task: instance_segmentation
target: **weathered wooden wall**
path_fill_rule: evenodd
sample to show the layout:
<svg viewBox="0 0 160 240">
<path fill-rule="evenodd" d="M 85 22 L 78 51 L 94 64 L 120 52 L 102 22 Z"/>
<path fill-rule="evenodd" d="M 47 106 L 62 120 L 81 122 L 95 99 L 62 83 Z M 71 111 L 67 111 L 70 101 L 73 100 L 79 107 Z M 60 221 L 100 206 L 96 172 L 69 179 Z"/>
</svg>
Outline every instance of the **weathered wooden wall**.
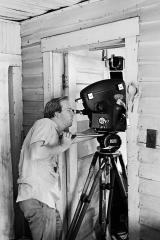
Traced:
<svg viewBox="0 0 160 240">
<path fill-rule="evenodd" d="M 21 26 L 22 46 L 23 70 L 23 89 L 24 111 L 24 129 L 27 130 L 34 120 L 42 116 L 43 106 L 43 83 L 42 60 L 42 56 L 40 52 L 40 40 L 45 37 L 72 31 L 118 20 L 136 16 L 140 16 L 140 35 L 138 39 L 139 44 L 138 53 L 138 75 L 140 99 L 139 110 L 139 125 L 137 126 L 138 132 L 137 145 L 138 149 L 139 173 L 139 193 L 140 200 L 139 204 L 140 212 L 139 220 L 140 224 L 140 235 L 139 239 L 147 240 L 154 239 L 160 239 L 160 226 L 159 228 L 160 214 L 159 202 L 160 196 L 160 178 L 158 169 L 160 165 L 159 139 L 159 133 L 157 137 L 156 149 L 146 148 L 146 133 L 148 128 L 156 129 L 158 134 L 160 130 L 159 120 L 160 118 L 159 102 L 160 104 L 160 85 L 159 81 L 160 65 L 160 34 L 159 30 L 160 26 L 160 4 L 158 0 L 136 1 L 121 1 L 118 7 L 116 1 L 111 2 L 103 0 L 89 4 L 82 4 L 77 7 L 73 7 L 67 10 L 61 10 L 29 21 L 23 22 Z"/>
<path fill-rule="evenodd" d="M 22 53 L 23 63 L 23 76 L 22 81 L 23 101 L 23 105 L 24 123 L 23 121 L 24 129 L 24 135 L 28 129 L 36 119 L 42 117 L 43 115 L 43 80 L 42 55 L 40 51 L 40 45 L 41 44 L 37 43 L 32 46 L 23 49 Z"/>
<path fill-rule="evenodd" d="M 160 116 L 159 106 L 160 98 L 160 84 L 159 80 L 160 58 L 160 36 L 159 32 L 160 22 L 160 5 L 154 4 L 149 8 L 146 7 L 142 13 L 140 18 L 141 22 L 141 35 L 139 38 L 139 49 L 138 53 L 139 69 L 139 83 L 141 94 L 139 109 L 139 123 L 138 127 L 139 131 L 138 141 L 139 147 L 139 160 L 140 164 L 139 169 L 139 187 L 140 201 L 139 205 L 140 209 L 140 220 L 141 228 L 140 235 L 141 239 L 147 240 L 152 239 L 160 239 L 160 230 L 159 223 L 160 219 L 159 215 L 160 211 L 159 203 L 160 187 L 160 177 L 158 173 L 158 170 L 160 166 L 159 134 L 160 128 L 159 122 Z M 157 134 L 156 149 L 146 148 L 146 137 L 147 129 L 153 129 L 157 130 Z"/>
<path fill-rule="evenodd" d="M 12 158 L 13 156 L 11 152 L 12 140 L 14 141 L 14 145 L 15 147 L 14 152 L 16 155 L 20 148 L 19 141 L 19 134 L 22 132 L 18 130 L 22 127 L 22 94 L 19 93 L 19 88 L 21 90 L 21 51 L 20 28 L 20 24 L 3 21 L 0 21 L 0 180 L 0 216 L 1 214 L 0 223 L 0 238 L 3 240 L 14 239 L 14 215 L 13 196 L 13 192 L 14 184 L 13 186 L 15 167 L 17 162 L 17 158 Z M 15 127 L 11 127 L 10 122 L 11 118 L 13 121 L 12 122 Z M 10 103 L 12 102 L 13 107 L 11 112 Z M 13 133 L 14 139 L 11 139 L 11 132 Z M 15 80 L 11 83 L 12 78 Z M 17 72 L 15 68 L 19 70 Z M 10 95 L 12 91 L 13 95 Z M 12 100 L 10 101 L 13 96 Z"/>
</svg>

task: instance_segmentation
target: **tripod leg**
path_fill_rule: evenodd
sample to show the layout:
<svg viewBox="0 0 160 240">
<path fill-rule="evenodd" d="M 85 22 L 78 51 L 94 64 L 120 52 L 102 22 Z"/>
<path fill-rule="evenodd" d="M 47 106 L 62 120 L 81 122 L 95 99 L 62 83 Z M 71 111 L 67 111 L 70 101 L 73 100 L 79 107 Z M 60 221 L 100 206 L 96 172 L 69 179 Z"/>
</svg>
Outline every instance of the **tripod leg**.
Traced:
<svg viewBox="0 0 160 240">
<path fill-rule="evenodd" d="M 119 155 L 119 160 L 122 170 L 122 174 L 124 181 L 126 191 L 127 191 L 127 187 L 128 183 L 127 178 L 126 168 L 123 160 L 122 154 Z"/>
<path fill-rule="evenodd" d="M 112 157 L 111 159 L 112 165 L 114 169 L 116 175 L 117 181 L 118 179 L 118 184 L 123 198 L 127 205 L 127 191 L 126 186 L 125 186 L 121 176 L 120 175 L 119 171 L 118 171 L 116 163 L 117 159 L 118 158 Z"/>
<path fill-rule="evenodd" d="M 74 215 L 70 226 L 67 234 L 67 238 L 65 239 L 69 240 L 69 239 L 73 240 L 73 236 L 72 236 L 77 224 L 78 218 L 81 213 L 84 202 L 86 197 L 86 193 L 91 180 L 93 176 L 94 171 L 98 156 L 99 156 L 98 152 L 94 152 L 96 153 L 94 155 L 90 166 L 88 175 L 83 189 L 81 194 L 80 199 L 79 201 Z"/>
<path fill-rule="evenodd" d="M 114 168 L 111 168 L 110 173 L 110 186 L 108 205 L 107 213 L 106 222 L 106 229 L 107 227 L 110 235 L 111 235 L 110 222 L 111 216 L 111 212 L 112 204 L 113 194 L 115 179 L 115 173 L 113 169 Z"/>
<path fill-rule="evenodd" d="M 94 192 L 95 188 L 99 181 L 99 179 L 105 167 L 105 161 L 101 166 L 101 167 L 97 173 L 95 177 L 90 190 L 88 196 L 86 196 L 83 200 L 83 206 L 81 211 L 79 215 L 76 220 L 77 220 L 72 231 L 69 236 L 68 238 L 67 236 L 67 240 L 75 240 L 77 235 L 82 222 L 85 215 L 87 209 L 89 205 Z"/>
<path fill-rule="evenodd" d="M 107 191 L 107 186 L 109 185 L 110 171 L 110 166 L 109 159 L 108 157 L 104 159 L 106 163 L 105 165 L 105 169 L 102 174 L 100 178 L 99 185 L 99 219 L 100 233 L 98 237 L 98 239 L 106 239 L 106 217 L 108 205 Z M 99 165 L 101 165 L 101 159 L 99 159 Z M 109 198 L 109 193 L 108 196 Z"/>
<path fill-rule="evenodd" d="M 102 172 L 105 173 L 105 180 L 100 178 L 100 189 L 99 208 L 99 231 L 97 231 L 96 238 L 97 236 L 97 240 L 111 240 L 111 228 L 110 230 L 111 223 L 110 221 L 111 217 L 112 201 L 113 197 L 113 193 L 115 178 L 115 172 L 113 168 L 111 163 L 111 159 L 112 155 L 110 154 L 111 155 L 107 155 L 105 159 L 106 163 L 105 171 Z M 108 196 L 107 198 L 107 194 L 108 192 Z"/>
<path fill-rule="evenodd" d="M 112 157 L 111 160 L 112 166 L 115 176 L 115 189 L 117 189 L 118 190 L 114 193 L 119 193 L 119 195 L 121 210 L 119 213 L 119 221 L 120 221 L 118 226 L 120 226 L 119 230 L 124 231 L 126 236 L 128 235 L 128 209 L 127 192 L 127 188 L 125 184 L 124 183 L 123 178 L 119 171 L 118 170 L 117 165 L 117 161 L 119 158 L 119 156 L 115 157 Z M 115 228 L 114 231 L 116 232 L 118 228 Z M 122 167 L 124 167 L 123 165 Z M 120 209 L 119 207 L 118 209 Z M 122 170 L 123 172 L 123 169 Z M 126 237 L 125 238 L 126 240 Z"/>
</svg>

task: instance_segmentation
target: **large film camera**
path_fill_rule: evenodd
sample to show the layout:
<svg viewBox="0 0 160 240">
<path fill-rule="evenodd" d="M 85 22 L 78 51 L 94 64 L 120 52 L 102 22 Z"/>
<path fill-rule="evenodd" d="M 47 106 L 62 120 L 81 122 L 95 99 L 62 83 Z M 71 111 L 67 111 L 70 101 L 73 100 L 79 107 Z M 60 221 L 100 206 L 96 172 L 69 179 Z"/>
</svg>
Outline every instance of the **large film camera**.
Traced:
<svg viewBox="0 0 160 240">
<path fill-rule="evenodd" d="M 82 112 L 83 114 L 88 115 L 89 121 L 89 127 L 93 129 L 98 133 L 102 133 L 104 135 L 96 138 L 100 144 L 101 148 L 108 152 L 114 152 L 120 148 L 121 144 L 121 138 L 115 133 L 120 132 L 124 132 L 126 129 L 126 93 L 125 84 L 122 78 L 118 79 L 107 79 L 96 82 L 88 86 L 81 91 L 80 94 L 84 108 Z"/>
<path fill-rule="evenodd" d="M 85 88 L 80 92 L 80 96 L 82 100 L 84 108 L 83 113 L 84 114 L 88 115 L 90 123 L 89 122 L 89 127 L 94 129 L 98 132 L 122 132 L 126 130 L 126 95 L 125 84 L 123 80 L 121 79 L 105 79 L 107 80 L 102 80 L 94 83 L 90 85 Z"/>
</svg>

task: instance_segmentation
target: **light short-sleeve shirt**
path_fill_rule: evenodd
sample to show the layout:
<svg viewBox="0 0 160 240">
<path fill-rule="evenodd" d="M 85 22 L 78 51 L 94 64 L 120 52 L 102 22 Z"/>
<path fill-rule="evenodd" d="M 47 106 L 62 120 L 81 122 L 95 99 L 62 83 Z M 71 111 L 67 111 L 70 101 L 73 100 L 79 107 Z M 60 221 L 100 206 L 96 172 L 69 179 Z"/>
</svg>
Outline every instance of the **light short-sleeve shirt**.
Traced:
<svg viewBox="0 0 160 240">
<path fill-rule="evenodd" d="M 28 133 L 24 141 L 21 152 L 19 166 L 19 172 L 18 185 L 19 183 L 18 189 L 18 193 L 17 202 L 29 199 L 36 199 L 46 204 L 50 207 L 55 208 L 56 201 L 59 200 L 60 194 L 60 186 L 59 182 L 60 179 L 58 165 L 58 156 L 56 155 L 46 154 L 39 159 L 37 158 L 31 160 L 30 149 L 31 144 L 39 141 L 43 141 L 43 145 L 48 145 L 59 144 L 59 132 L 56 123 L 51 120 L 47 118 L 42 118 L 44 119 L 37 120 L 33 126 Z"/>
</svg>

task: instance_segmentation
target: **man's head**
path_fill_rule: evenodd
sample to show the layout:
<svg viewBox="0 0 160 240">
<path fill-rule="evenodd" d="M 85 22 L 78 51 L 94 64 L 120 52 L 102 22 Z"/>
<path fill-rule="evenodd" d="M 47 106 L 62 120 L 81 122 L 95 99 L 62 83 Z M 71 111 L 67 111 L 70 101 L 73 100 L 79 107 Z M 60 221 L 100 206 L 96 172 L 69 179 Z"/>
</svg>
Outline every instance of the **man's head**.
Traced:
<svg viewBox="0 0 160 240">
<path fill-rule="evenodd" d="M 71 126 L 72 125 L 73 117 L 73 110 L 72 110 L 67 96 L 64 97 L 56 98 L 51 99 L 46 105 L 44 111 L 44 117 L 47 118 L 53 119 L 58 124 L 62 131 L 63 130 Z"/>
</svg>

